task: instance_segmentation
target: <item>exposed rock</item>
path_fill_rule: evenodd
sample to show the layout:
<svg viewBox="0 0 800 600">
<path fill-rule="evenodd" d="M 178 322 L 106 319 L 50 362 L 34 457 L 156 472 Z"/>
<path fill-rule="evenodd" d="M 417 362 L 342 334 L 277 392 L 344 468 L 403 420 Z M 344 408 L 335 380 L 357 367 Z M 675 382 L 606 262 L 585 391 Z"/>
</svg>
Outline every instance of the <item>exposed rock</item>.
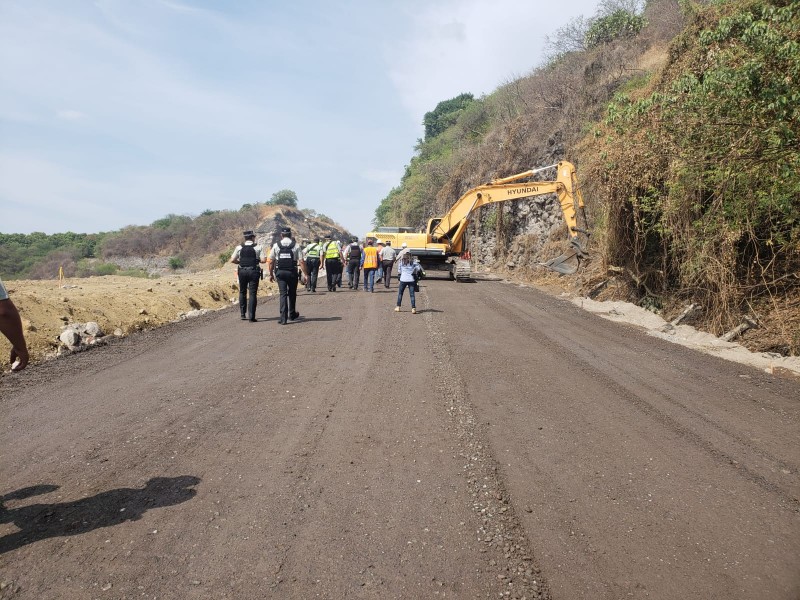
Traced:
<svg viewBox="0 0 800 600">
<path fill-rule="evenodd" d="M 87 322 L 83 327 L 83 332 L 87 335 L 95 337 L 102 337 L 104 334 L 101 328 L 97 322 Z"/>
<path fill-rule="evenodd" d="M 66 329 L 60 334 L 59 339 L 64 345 L 70 349 L 74 349 L 80 347 L 82 339 L 80 334 L 74 329 L 70 327 Z"/>
</svg>

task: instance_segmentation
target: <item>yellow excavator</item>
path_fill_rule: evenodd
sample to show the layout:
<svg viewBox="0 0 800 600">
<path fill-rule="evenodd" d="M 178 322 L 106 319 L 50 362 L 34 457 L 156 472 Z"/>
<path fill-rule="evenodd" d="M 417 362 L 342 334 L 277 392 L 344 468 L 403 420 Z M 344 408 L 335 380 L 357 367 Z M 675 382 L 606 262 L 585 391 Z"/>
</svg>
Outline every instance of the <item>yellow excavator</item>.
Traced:
<svg viewBox="0 0 800 600">
<path fill-rule="evenodd" d="M 590 234 L 586 228 L 586 218 L 583 199 L 578 185 L 574 165 L 566 160 L 553 165 L 530 170 L 503 178 L 494 179 L 489 183 L 468 190 L 442 217 L 430 219 L 424 232 L 419 233 L 408 227 L 380 227 L 365 236 L 369 238 L 387 240 L 399 251 L 405 242 L 410 253 L 417 257 L 425 270 L 449 271 L 450 280 L 467 281 L 471 278 L 469 255 L 467 251 L 465 234 L 472 215 L 477 208 L 490 204 L 548 194 L 556 194 L 570 233 L 570 249 L 564 254 L 539 265 L 563 274 L 571 274 L 577 271 L 581 261 L 587 257 L 586 245 Z M 530 181 L 537 173 L 557 167 L 556 181 Z"/>
</svg>

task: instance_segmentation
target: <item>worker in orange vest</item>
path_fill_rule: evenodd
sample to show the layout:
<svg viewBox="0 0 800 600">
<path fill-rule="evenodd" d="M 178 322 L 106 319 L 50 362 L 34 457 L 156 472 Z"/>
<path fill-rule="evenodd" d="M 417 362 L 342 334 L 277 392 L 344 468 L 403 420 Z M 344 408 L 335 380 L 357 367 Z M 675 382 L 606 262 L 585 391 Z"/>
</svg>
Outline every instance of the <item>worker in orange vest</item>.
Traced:
<svg viewBox="0 0 800 600">
<path fill-rule="evenodd" d="M 362 260 L 362 264 L 364 276 L 364 291 L 374 292 L 375 275 L 378 265 L 378 250 L 374 247 L 372 238 L 367 238 L 367 244 L 364 248 Z"/>
</svg>

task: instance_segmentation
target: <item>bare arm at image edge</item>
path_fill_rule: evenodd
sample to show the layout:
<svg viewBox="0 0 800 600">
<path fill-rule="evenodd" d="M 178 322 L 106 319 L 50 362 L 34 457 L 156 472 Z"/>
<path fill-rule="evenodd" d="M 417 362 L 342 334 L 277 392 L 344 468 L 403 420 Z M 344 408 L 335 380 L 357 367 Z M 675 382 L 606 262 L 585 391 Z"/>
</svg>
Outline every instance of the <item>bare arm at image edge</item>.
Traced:
<svg viewBox="0 0 800 600">
<path fill-rule="evenodd" d="M 29 356 L 27 346 L 24 337 L 21 319 L 18 311 L 16 307 L 10 299 L 0 300 L 0 331 L 10 342 L 12 346 L 10 357 L 10 361 L 12 364 L 12 371 L 20 371 L 26 367 L 29 361 Z"/>
</svg>

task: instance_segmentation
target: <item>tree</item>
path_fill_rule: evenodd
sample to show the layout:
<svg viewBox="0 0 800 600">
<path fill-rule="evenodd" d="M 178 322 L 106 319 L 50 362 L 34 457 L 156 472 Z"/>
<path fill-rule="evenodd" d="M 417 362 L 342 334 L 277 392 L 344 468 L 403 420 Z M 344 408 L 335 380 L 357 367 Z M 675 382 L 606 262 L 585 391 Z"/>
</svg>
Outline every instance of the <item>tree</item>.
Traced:
<svg viewBox="0 0 800 600">
<path fill-rule="evenodd" d="M 434 110 L 429 112 L 424 115 L 423 123 L 425 128 L 425 141 L 427 141 L 443 132 L 449 127 L 455 124 L 460 113 L 468 106 L 475 101 L 473 95 L 469 93 L 463 93 L 458 96 L 451 99 L 439 102 Z"/>
<path fill-rule="evenodd" d="M 266 204 L 274 206 L 277 205 L 282 205 L 286 206 L 297 207 L 298 203 L 297 195 L 294 191 L 287 189 L 283 189 L 273 194 L 271 198 Z"/>
</svg>

